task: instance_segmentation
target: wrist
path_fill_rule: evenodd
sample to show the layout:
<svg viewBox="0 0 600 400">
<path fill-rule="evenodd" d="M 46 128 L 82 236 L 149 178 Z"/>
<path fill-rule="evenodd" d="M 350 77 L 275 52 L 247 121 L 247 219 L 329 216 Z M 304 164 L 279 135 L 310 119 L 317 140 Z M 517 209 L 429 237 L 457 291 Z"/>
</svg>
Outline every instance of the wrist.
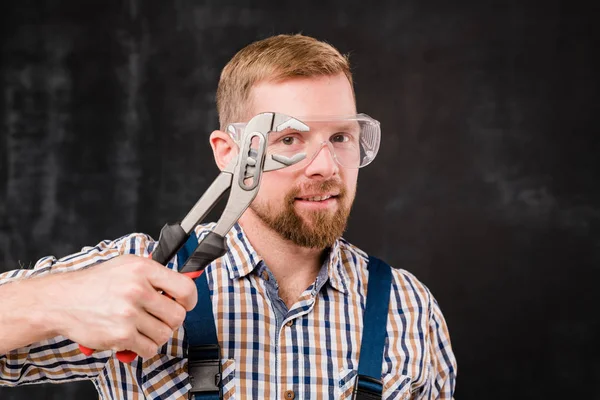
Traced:
<svg viewBox="0 0 600 400">
<path fill-rule="evenodd" d="M 64 304 L 65 298 L 70 292 L 65 286 L 61 278 L 65 278 L 67 274 L 62 273 L 33 279 L 31 281 L 32 285 L 30 311 L 28 317 L 28 322 L 32 329 L 36 329 L 43 338 L 49 338 L 64 334 L 67 331 L 66 326 L 66 316 Z"/>
<path fill-rule="evenodd" d="M 58 277 L 48 276 L 16 280 L 0 286 L 0 355 L 16 349 L 57 336 L 64 331 L 65 322 L 68 317 L 60 311 L 68 299 L 64 294 L 58 295 L 61 285 L 56 282 Z"/>
</svg>

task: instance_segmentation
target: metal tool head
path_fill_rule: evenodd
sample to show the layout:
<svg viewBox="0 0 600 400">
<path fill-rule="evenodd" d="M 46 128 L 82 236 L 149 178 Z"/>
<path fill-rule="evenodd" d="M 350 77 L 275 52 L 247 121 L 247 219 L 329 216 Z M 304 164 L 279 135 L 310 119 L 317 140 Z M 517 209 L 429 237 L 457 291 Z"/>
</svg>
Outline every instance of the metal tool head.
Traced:
<svg viewBox="0 0 600 400">
<path fill-rule="evenodd" d="M 273 131 L 281 132 L 282 131 L 289 128 L 298 131 L 309 131 L 309 127 L 301 121 L 293 117 L 288 116 L 284 114 L 278 113 L 273 113 Z"/>
<path fill-rule="evenodd" d="M 271 132 L 274 131 L 280 132 L 286 129 L 293 129 L 299 131 L 309 131 L 309 127 L 301 121 L 285 114 L 273 112 L 266 112 L 257 115 L 248 122 L 243 133 L 244 136 L 258 132 L 266 136 Z M 243 138 L 239 141 L 242 142 Z"/>
<path fill-rule="evenodd" d="M 244 138 L 250 135 L 254 135 L 258 133 L 262 135 L 267 143 L 269 133 L 275 131 L 280 132 L 286 129 L 291 129 L 304 132 L 309 131 L 309 127 L 301 121 L 285 114 L 273 112 L 269 112 L 259 114 L 251 119 L 245 128 L 243 136 L 239 142 L 244 144 Z M 284 168 L 292 165 L 302 160 L 306 157 L 305 153 L 298 153 L 291 157 L 284 156 L 275 154 L 271 155 L 266 155 L 263 166 L 262 172 L 267 172 Z M 256 168 L 246 168 L 244 178 L 249 178 L 255 176 L 256 172 Z M 255 154 L 255 150 L 251 149 L 250 152 Z"/>
</svg>

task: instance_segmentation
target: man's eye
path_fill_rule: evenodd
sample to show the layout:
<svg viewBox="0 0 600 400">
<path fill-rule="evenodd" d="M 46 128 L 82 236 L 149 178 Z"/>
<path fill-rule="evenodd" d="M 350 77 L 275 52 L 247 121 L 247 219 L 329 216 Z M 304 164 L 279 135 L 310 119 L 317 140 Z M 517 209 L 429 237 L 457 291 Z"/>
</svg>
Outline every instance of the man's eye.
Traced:
<svg viewBox="0 0 600 400">
<path fill-rule="evenodd" d="M 348 135 L 343 133 L 338 133 L 340 134 L 336 134 L 331 137 L 331 141 L 335 143 L 347 142 L 349 139 Z"/>
<path fill-rule="evenodd" d="M 294 144 L 294 138 L 290 136 L 288 136 L 281 139 L 281 142 L 286 145 L 290 145 Z"/>
</svg>

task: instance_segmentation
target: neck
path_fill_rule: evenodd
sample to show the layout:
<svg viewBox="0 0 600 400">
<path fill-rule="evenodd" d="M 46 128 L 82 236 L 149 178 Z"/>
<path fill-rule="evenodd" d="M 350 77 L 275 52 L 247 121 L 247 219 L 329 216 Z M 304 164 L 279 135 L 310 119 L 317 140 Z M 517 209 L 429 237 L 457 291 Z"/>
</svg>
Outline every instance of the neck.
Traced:
<svg viewBox="0 0 600 400">
<path fill-rule="evenodd" d="M 262 258 L 275 277 L 280 287 L 280 295 L 289 307 L 288 300 L 291 296 L 292 304 L 303 291 L 316 279 L 322 264 L 325 249 L 301 247 L 283 238 L 276 232 L 270 228 L 259 218 L 249 210 L 238 220 L 248 239 L 256 251 Z M 288 299 L 284 298 L 287 292 Z"/>
</svg>

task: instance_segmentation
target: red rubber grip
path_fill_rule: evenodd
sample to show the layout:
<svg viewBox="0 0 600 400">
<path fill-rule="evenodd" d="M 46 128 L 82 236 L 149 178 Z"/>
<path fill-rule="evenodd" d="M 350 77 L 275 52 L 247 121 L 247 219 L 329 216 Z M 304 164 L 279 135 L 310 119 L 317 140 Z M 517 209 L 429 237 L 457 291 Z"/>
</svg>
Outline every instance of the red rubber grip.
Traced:
<svg viewBox="0 0 600 400">
<path fill-rule="evenodd" d="M 195 279 L 199 277 L 204 271 L 202 268 L 202 270 L 190 272 L 186 272 L 182 274 L 185 275 L 191 278 L 191 279 Z"/>
<path fill-rule="evenodd" d="M 124 363 L 129 363 L 133 361 L 137 356 L 138 355 L 134 352 L 129 350 L 125 350 L 121 351 L 118 351 L 116 354 L 117 359 Z"/>
<path fill-rule="evenodd" d="M 91 349 L 82 345 L 79 345 L 79 348 L 82 353 L 87 356 L 91 356 L 93 354 L 94 350 L 95 349 Z"/>
</svg>

